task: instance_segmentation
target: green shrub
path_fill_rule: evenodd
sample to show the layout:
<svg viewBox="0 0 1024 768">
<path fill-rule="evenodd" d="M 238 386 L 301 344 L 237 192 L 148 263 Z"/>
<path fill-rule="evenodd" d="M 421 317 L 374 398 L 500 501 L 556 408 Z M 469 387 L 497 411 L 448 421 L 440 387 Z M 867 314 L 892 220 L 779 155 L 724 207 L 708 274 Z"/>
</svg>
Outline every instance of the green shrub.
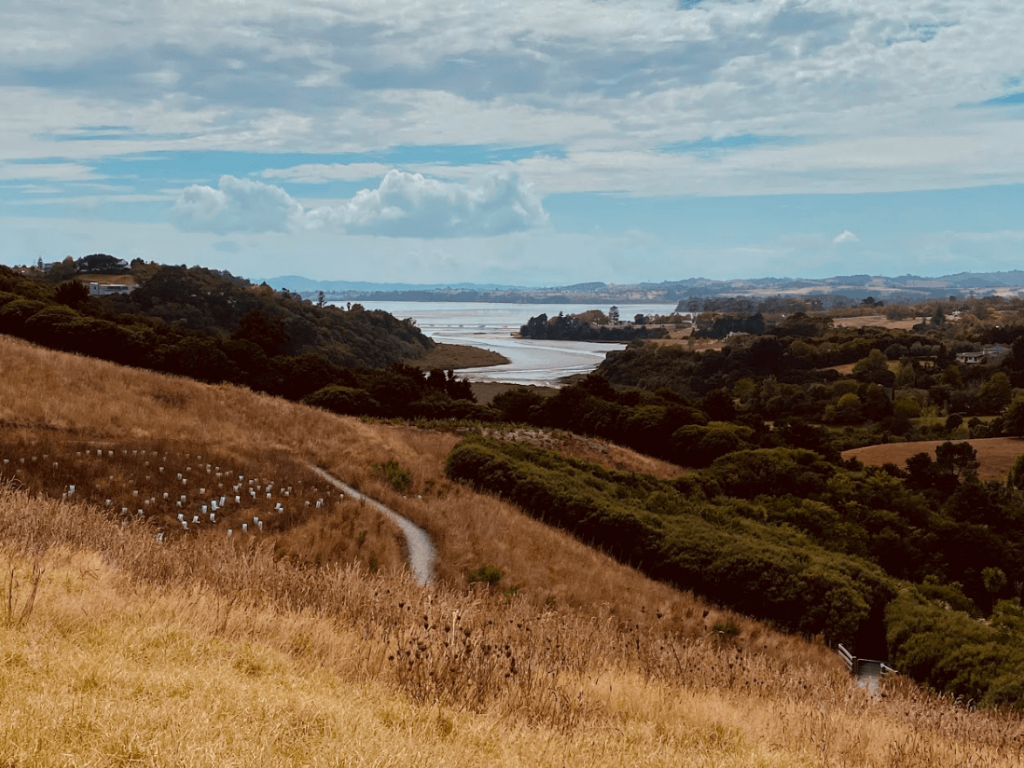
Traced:
<svg viewBox="0 0 1024 768">
<path fill-rule="evenodd" d="M 871 616 L 871 606 L 884 603 L 893 592 L 886 574 L 869 562 L 825 550 L 789 526 L 778 527 L 738 515 L 726 504 L 709 503 L 702 494 L 685 497 L 671 483 L 632 473 L 616 472 L 541 449 L 474 437 L 461 442 L 448 457 L 446 470 L 450 478 L 473 483 L 480 490 L 502 495 L 542 521 L 558 526 L 650 576 L 699 593 L 745 613 L 773 620 L 786 629 L 812 635 L 821 632 L 829 639 L 851 643 Z M 818 458 L 808 452 L 797 452 L 813 464 Z"/>
<path fill-rule="evenodd" d="M 503 577 L 503 572 L 497 568 L 489 565 L 484 565 L 475 571 L 468 573 L 466 578 L 469 583 L 484 583 L 488 585 L 496 585 Z"/>
<path fill-rule="evenodd" d="M 739 628 L 731 621 L 725 622 L 716 622 L 712 628 L 712 632 L 723 638 L 732 638 L 738 636 L 740 632 Z"/>
<path fill-rule="evenodd" d="M 411 476 L 407 471 L 401 468 L 397 462 L 393 460 L 389 460 L 383 464 L 377 464 L 373 465 L 375 470 L 382 475 L 385 480 L 397 491 L 401 493 L 407 492 L 411 485 Z"/>
</svg>

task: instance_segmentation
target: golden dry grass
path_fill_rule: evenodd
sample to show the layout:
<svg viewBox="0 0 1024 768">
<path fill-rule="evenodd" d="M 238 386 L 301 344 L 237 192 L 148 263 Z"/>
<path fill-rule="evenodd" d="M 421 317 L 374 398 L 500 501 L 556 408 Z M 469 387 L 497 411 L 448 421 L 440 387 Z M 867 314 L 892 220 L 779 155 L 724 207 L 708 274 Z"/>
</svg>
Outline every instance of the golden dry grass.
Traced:
<svg viewBox="0 0 1024 768">
<path fill-rule="evenodd" d="M 827 366 L 821 370 L 835 370 L 841 374 L 848 375 L 852 374 L 856 363 L 849 363 L 832 366 Z M 890 371 L 897 372 L 900 365 L 899 361 L 889 361 L 888 366 Z"/>
<path fill-rule="evenodd" d="M 358 560 L 373 566 L 400 567 L 403 561 L 401 534 L 395 525 L 367 505 L 345 498 L 291 455 L 280 451 L 247 458 L 221 456 L 199 443 L 168 444 L 161 441 L 135 443 L 76 438 L 52 430 L 10 426 L 0 434 L 0 473 L 35 494 L 56 498 L 67 497 L 69 489 L 75 499 L 103 507 L 113 521 L 125 524 L 141 516 L 163 538 L 207 536 L 256 536 L 272 540 L 279 555 L 311 563 Z"/>
<path fill-rule="evenodd" d="M 999 438 L 971 439 L 967 441 L 975 448 L 980 465 L 978 475 L 983 480 L 997 479 L 1005 481 L 1014 460 L 1024 452 L 1024 439 L 1007 437 Z M 855 458 L 869 466 L 880 466 L 885 463 L 892 463 L 903 468 L 907 459 L 918 453 L 925 452 L 930 453 L 934 460 L 936 447 L 947 441 L 937 440 L 873 445 L 846 451 L 841 454 L 844 459 Z"/>
<path fill-rule="evenodd" d="M 484 591 L 421 590 L 401 573 L 368 574 L 360 568 L 298 569 L 261 548 L 235 549 L 219 538 L 157 545 L 146 526 L 110 527 L 99 510 L 3 489 L 0 493 L 0 562 L 11 575 L 12 614 L 0 614 L 0 761 L 5 765 L 453 765 L 850 766 L 1016 765 L 1021 756 L 1021 723 L 1011 716 L 966 711 L 908 689 L 892 688 L 884 699 L 872 699 L 840 672 L 737 650 L 731 643 L 673 638 L 650 626 L 547 611 Z M 31 593 L 31 565 L 43 567 L 38 592 Z"/>
<path fill-rule="evenodd" d="M 367 423 L 225 385 L 213 386 L 42 349 L 7 337 L 0 337 L 0 422 L 66 435 L 70 438 L 200 445 L 225 461 L 250 462 L 273 461 L 281 452 L 323 467 L 350 484 L 385 502 L 430 533 L 438 550 L 440 576 L 456 584 L 464 581 L 465 574 L 486 564 L 503 570 L 506 586 L 517 585 L 535 604 L 585 608 L 635 621 L 643 619 L 645 611 L 656 606 L 693 636 L 703 633 L 721 616 L 743 628 L 740 643 L 760 625 L 643 577 L 560 532 L 527 518 L 512 505 L 447 482 L 443 472 L 444 459 L 461 437 L 457 435 Z M 373 467 L 392 459 L 411 474 L 412 486 L 405 495 L 394 491 Z M 772 632 L 772 642 L 797 655 L 808 653 L 803 643 Z"/>
<path fill-rule="evenodd" d="M 445 370 L 482 367 L 506 364 L 510 362 L 505 356 L 493 351 L 467 345 L 462 345 L 438 343 L 421 357 L 407 361 L 407 364 L 422 370 L 431 370 L 436 369 Z"/>
<path fill-rule="evenodd" d="M 1020 765 L 1022 724 L 1015 716 L 972 712 L 898 684 L 877 700 L 852 685 L 834 654 L 650 581 L 500 501 L 445 482 L 442 462 L 458 436 L 360 422 L 228 387 L 212 387 L 47 351 L 0 337 L 0 417 L 7 426 L 72 440 L 199 445 L 222 461 L 273 461 L 285 451 L 300 465 L 314 461 L 428 528 L 440 547 L 442 579 L 429 590 L 419 589 L 404 571 L 327 561 L 320 567 L 278 556 L 270 537 L 242 542 L 221 536 L 181 536 L 158 545 L 152 524 L 113 525 L 102 508 L 0 489 L 0 564 L 9 564 L 12 611 L 0 611 L 0 765 L 576 765 L 851 766 Z M 386 484 L 372 465 L 392 459 L 410 472 L 413 486 L 404 496 Z M 462 574 L 487 562 L 507 572 L 498 588 L 467 587 Z M 33 562 L 46 568 L 33 602 L 31 590 Z M 713 630 L 730 621 L 740 630 L 734 639 Z M 514 597 L 501 594 L 511 583 L 523 586 Z"/>
<path fill-rule="evenodd" d="M 726 339 L 690 339 L 694 329 L 689 328 L 670 331 L 669 338 L 665 339 L 649 339 L 644 341 L 644 345 L 651 345 L 656 347 L 673 346 L 681 346 L 696 352 L 719 351 L 725 347 Z"/>
<path fill-rule="evenodd" d="M 834 317 L 833 322 L 836 327 L 851 328 L 882 328 L 904 330 L 909 330 L 921 322 L 921 318 L 912 318 L 893 320 L 881 315 L 867 315 L 847 317 Z"/>
<path fill-rule="evenodd" d="M 638 472 L 651 475 L 661 479 L 670 479 L 682 476 L 691 470 L 669 462 L 642 454 L 632 450 L 601 439 L 585 437 L 562 431 L 515 427 L 499 427 L 482 429 L 485 435 L 512 442 L 524 443 L 556 451 L 565 455 L 601 465 L 614 470 Z"/>
</svg>

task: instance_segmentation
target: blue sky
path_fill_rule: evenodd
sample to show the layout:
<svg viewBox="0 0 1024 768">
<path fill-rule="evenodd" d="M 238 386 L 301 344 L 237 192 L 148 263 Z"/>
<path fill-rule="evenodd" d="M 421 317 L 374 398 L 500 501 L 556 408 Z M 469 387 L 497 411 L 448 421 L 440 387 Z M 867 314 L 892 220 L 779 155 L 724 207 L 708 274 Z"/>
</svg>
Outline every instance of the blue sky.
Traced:
<svg viewBox="0 0 1024 768">
<path fill-rule="evenodd" d="M 854 273 L 933 275 L 1018 268 L 1024 250 L 1024 5 L 1000 2 L 791 0 L 649 0 L 488 3 L 422 2 L 159 0 L 5 0 L 0 18 L 0 263 L 16 264 L 96 253 L 224 268 L 253 278 L 299 273 L 313 278 L 415 282 L 508 282 L 537 285 L 596 280 L 622 283 L 695 277 L 820 276 Z"/>
</svg>

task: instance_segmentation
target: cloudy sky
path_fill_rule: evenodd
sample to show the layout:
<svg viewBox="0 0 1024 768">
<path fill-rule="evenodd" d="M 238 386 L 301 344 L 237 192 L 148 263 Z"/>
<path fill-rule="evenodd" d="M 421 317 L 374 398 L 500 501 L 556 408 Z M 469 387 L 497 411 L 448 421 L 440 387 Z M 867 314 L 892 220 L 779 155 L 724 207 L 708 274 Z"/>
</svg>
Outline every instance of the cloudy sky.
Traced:
<svg viewBox="0 0 1024 768">
<path fill-rule="evenodd" d="M 312 278 L 413 282 L 492 282 L 540 285 L 595 280 L 623 283 L 693 277 L 822 276 L 860 272 L 931 275 L 1022 267 L 1024 258 L 1024 4 L 1011 0 L 517 0 L 513 2 L 316 0 L 4 0 L 0 5 L 0 263 L 16 264 L 103 252 L 123 257 L 224 268 L 249 277 L 301 274 Z"/>
</svg>

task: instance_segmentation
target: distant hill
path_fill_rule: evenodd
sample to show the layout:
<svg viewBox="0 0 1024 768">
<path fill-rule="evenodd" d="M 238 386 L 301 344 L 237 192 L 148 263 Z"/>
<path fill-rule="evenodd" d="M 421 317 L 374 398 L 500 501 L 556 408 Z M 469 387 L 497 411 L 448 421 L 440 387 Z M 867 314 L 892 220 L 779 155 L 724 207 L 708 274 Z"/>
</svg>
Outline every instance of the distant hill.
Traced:
<svg viewBox="0 0 1024 768">
<path fill-rule="evenodd" d="M 331 368 L 384 368 L 398 362 L 420 358 L 436 345 L 413 324 L 382 311 L 366 311 L 358 303 L 346 309 L 317 305 L 289 291 L 276 292 L 268 285 L 254 285 L 245 279 L 199 267 L 164 266 L 136 261 L 130 266 L 135 289 L 121 295 L 91 295 L 82 282 L 76 282 L 76 263 L 65 264 L 67 281 L 55 285 L 52 270 L 0 268 L 0 331 L 54 348 L 91 355 L 131 365 L 214 381 L 228 380 L 273 392 L 276 386 L 255 378 L 270 370 L 269 360 L 281 362 L 278 378 L 287 379 L 292 373 L 284 361 L 313 356 Z"/>
<path fill-rule="evenodd" d="M 266 284 L 260 285 L 202 268 L 164 266 L 148 277 L 130 294 L 103 300 L 118 312 L 144 315 L 174 326 L 200 332 L 218 338 L 247 338 L 260 346 L 269 355 L 321 354 L 334 365 L 383 367 L 399 361 L 418 357 L 435 345 L 414 326 L 381 311 L 343 310 L 333 307 L 319 307 L 289 291 L 276 292 Z"/>
<path fill-rule="evenodd" d="M 331 301 L 383 301 L 535 303 L 563 303 L 596 305 L 620 303 L 640 303 L 663 304 L 683 301 L 693 298 L 721 296 L 780 297 L 815 296 L 826 305 L 841 305 L 844 299 L 855 303 L 871 297 L 885 301 L 916 302 L 951 296 L 964 297 L 970 294 L 982 296 L 998 293 L 1005 295 L 1024 295 L 1024 269 L 1000 272 L 964 273 L 935 277 L 908 275 L 892 277 L 855 274 L 818 279 L 779 277 L 715 280 L 700 277 L 623 285 L 600 282 L 583 282 L 564 286 L 536 287 L 468 283 L 450 284 L 425 284 L 319 281 L 297 276 L 270 278 L 267 283 L 277 288 L 296 292 L 306 298 L 315 298 L 321 290 Z"/>
<path fill-rule="evenodd" d="M 322 291 L 326 293 L 345 293 L 354 292 L 362 294 L 368 292 L 420 291 L 469 290 L 507 290 L 516 286 L 504 286 L 497 284 L 475 284 L 471 283 L 437 284 L 385 283 L 338 280 L 334 281 L 321 281 L 299 276 L 290 275 L 268 278 L 264 282 L 278 290 L 287 290 L 304 294 Z"/>
</svg>

